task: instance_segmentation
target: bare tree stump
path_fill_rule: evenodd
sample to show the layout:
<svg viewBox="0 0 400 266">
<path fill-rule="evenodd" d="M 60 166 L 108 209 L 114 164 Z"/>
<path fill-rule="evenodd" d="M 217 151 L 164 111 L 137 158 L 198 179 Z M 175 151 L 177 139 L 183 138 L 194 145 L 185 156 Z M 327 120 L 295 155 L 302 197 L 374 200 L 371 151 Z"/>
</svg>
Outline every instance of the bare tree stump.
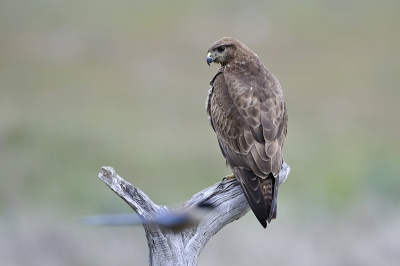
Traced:
<svg viewBox="0 0 400 266">
<path fill-rule="evenodd" d="M 154 204 L 144 192 L 127 182 L 118 175 L 112 167 L 103 167 L 98 177 L 127 203 L 138 215 L 143 223 L 147 239 L 149 250 L 149 265 L 154 266 L 158 265 L 171 266 L 197 265 L 199 255 L 210 238 L 225 226 L 231 222 L 240 218 L 247 213 L 250 209 L 239 183 L 236 179 L 224 180 L 213 185 L 196 194 L 189 200 L 176 210 L 170 211 L 167 207 Z M 201 205 L 206 205 L 214 207 L 206 213 L 196 222 L 190 223 L 186 223 L 182 226 L 173 227 L 163 226 L 163 218 L 171 214 L 181 218 L 189 217 L 189 221 L 193 215 L 189 212 Z M 282 167 L 279 177 L 279 184 L 283 183 L 289 175 L 290 168 L 284 161 Z"/>
</svg>

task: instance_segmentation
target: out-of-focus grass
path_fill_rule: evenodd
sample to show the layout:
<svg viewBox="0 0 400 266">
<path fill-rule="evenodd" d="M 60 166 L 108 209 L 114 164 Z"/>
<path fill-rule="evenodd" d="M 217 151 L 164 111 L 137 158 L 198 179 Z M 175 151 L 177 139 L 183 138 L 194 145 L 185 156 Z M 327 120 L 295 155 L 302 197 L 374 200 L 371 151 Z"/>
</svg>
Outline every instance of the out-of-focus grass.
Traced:
<svg viewBox="0 0 400 266">
<path fill-rule="evenodd" d="M 49 265 L 59 258 L 60 265 L 82 264 L 99 265 L 102 256 L 107 257 L 100 247 L 103 230 L 95 236 L 72 223 L 82 215 L 103 212 L 130 211 L 126 205 L 96 178 L 101 166 L 110 164 L 124 178 L 145 191 L 158 204 L 172 204 L 186 200 L 193 194 L 229 174 L 206 116 L 204 104 L 209 82 L 218 66 L 207 67 L 204 56 L 209 45 L 222 36 L 235 36 L 255 51 L 271 72 L 277 76 L 283 86 L 289 113 L 289 127 L 284 157 L 292 168 L 291 175 L 279 192 L 280 212 L 276 234 L 283 239 L 291 238 L 285 232 L 306 232 L 295 236 L 313 238 L 312 227 L 323 221 L 363 221 L 357 214 L 398 215 L 400 160 L 399 122 L 400 46 L 400 6 L 398 1 L 311 1 L 300 2 L 223 1 L 215 2 L 167 1 L 99 1 L 95 3 L 76 1 L 2 1 L 0 7 L 0 230 L 12 230 L 0 237 L 0 254 L 13 264 L 27 265 L 32 251 L 17 263 L 18 243 L 26 241 L 24 251 L 35 245 L 35 236 L 40 235 L 39 244 L 65 239 L 68 252 L 47 260 Z M 226 235 L 260 229 L 250 213 L 216 242 L 230 242 Z M 75 255 L 78 251 L 70 246 L 78 242 L 82 246 L 93 245 L 87 256 L 99 256 L 99 260 L 91 262 L 84 256 L 77 256 L 75 261 L 63 260 L 64 254 Z M 42 266 L 46 264 L 47 250 L 38 248 L 36 253 Z M 368 234 L 368 229 L 355 236 L 355 248 Z M 40 224 L 53 225 L 48 235 L 40 229 Z M 302 260 L 303 265 L 323 265 L 318 261 Z M 285 220 L 290 218 L 310 227 L 300 227 Z M 358 262 L 356 248 L 348 261 Z M 208 266 L 213 252 L 203 254 Z M 135 242 L 146 250 L 143 237 Z M 271 246 L 273 239 L 262 240 L 264 246 Z M 319 249 L 311 245 L 308 251 L 311 255 Z M 289 261 L 276 258 L 277 264 L 283 265 Z M 113 250 L 126 250 L 114 242 Z M 324 229 L 329 242 L 334 236 Z M 374 230 L 380 234 L 385 241 L 386 232 Z M 389 245 L 385 251 L 392 252 L 393 248 Z M 391 224 L 389 218 L 385 223 L 389 228 Z M 363 210 L 368 205 L 372 210 Z"/>
</svg>

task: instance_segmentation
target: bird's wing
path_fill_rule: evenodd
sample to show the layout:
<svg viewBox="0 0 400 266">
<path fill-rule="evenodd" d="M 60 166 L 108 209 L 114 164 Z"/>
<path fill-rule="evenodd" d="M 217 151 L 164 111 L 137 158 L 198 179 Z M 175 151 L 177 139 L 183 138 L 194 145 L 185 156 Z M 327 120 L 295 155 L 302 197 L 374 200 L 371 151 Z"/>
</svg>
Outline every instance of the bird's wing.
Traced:
<svg viewBox="0 0 400 266">
<path fill-rule="evenodd" d="M 244 192 L 253 211 L 261 223 L 266 226 L 265 220 L 269 220 L 275 216 L 275 210 L 277 190 L 277 184 L 274 177 L 278 177 L 282 162 L 282 154 L 283 144 L 286 133 L 286 126 L 287 118 L 283 96 L 279 83 L 274 76 L 266 71 L 266 76 L 260 77 L 264 82 L 253 79 L 246 82 L 246 78 L 224 73 L 218 73 L 212 81 L 212 93 L 209 106 L 209 113 L 213 127 L 216 132 L 221 149 L 232 170 L 241 182 Z"/>
<path fill-rule="evenodd" d="M 250 152 L 247 157 L 251 166 L 251 170 L 260 177 L 265 177 L 268 173 L 272 173 L 276 178 L 279 174 L 282 162 L 283 146 L 287 128 L 287 116 L 283 94 L 281 87 L 277 79 L 265 69 L 264 75 L 256 75 L 249 79 L 244 75 L 234 74 L 228 74 L 224 76 L 230 96 L 235 107 L 245 121 L 245 133 L 248 129 L 251 134 L 250 138 L 253 140 L 250 146 Z"/>
</svg>

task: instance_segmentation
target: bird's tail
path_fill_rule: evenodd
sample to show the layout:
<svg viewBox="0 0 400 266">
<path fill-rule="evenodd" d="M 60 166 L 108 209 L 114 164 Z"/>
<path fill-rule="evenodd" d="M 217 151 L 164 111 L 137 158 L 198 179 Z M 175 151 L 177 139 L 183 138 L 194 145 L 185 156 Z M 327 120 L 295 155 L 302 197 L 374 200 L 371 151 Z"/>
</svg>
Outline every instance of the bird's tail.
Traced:
<svg viewBox="0 0 400 266">
<path fill-rule="evenodd" d="M 245 195 L 250 206 L 253 212 L 263 227 L 266 228 L 267 225 L 271 220 L 276 218 L 277 212 L 277 195 L 278 191 L 277 186 L 278 183 L 275 178 L 271 173 L 265 178 L 258 177 L 251 171 L 244 169 L 234 168 L 233 171 L 235 176 L 239 180 Z"/>
</svg>

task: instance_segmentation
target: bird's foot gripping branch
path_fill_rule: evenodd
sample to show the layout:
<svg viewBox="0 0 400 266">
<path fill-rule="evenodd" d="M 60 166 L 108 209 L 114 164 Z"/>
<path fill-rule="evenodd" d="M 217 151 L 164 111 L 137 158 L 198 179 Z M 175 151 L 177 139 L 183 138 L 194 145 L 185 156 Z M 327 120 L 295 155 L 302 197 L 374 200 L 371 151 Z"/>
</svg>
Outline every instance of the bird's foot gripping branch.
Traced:
<svg viewBox="0 0 400 266">
<path fill-rule="evenodd" d="M 103 167 L 98 177 L 112 190 L 119 196 L 137 213 L 141 220 L 145 231 L 149 249 L 149 265 L 186 265 L 197 265 L 199 255 L 210 238 L 214 235 L 226 225 L 235 220 L 239 219 L 249 211 L 249 205 L 237 179 L 224 180 L 213 185 L 199 192 L 181 206 L 175 210 L 170 210 L 164 206 L 157 205 L 142 191 L 120 177 L 112 167 Z M 283 183 L 289 175 L 290 168 L 284 161 L 279 176 L 279 184 Z"/>
</svg>

